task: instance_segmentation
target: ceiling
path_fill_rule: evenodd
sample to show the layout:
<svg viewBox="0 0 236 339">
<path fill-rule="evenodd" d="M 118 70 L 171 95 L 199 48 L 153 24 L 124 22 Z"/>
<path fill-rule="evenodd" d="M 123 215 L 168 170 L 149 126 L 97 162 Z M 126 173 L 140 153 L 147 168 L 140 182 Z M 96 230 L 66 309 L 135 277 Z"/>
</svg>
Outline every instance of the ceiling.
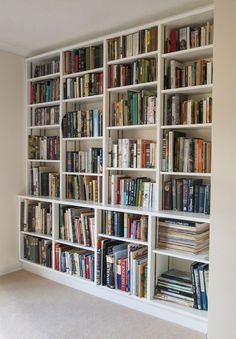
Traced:
<svg viewBox="0 0 236 339">
<path fill-rule="evenodd" d="M 0 50 L 6 51 L 25 56 L 29 56 L 93 38 L 128 28 L 167 16 L 189 10 L 204 5 L 212 3 L 212 1 L 206 0 L 0 0 Z"/>
</svg>

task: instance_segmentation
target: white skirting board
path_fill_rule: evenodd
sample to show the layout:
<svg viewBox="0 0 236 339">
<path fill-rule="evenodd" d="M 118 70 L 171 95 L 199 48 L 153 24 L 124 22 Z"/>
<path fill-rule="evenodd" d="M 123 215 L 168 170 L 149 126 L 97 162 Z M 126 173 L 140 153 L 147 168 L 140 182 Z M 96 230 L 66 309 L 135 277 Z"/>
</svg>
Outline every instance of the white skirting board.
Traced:
<svg viewBox="0 0 236 339">
<path fill-rule="evenodd" d="M 0 276 L 1 276 L 17 271 L 22 269 L 22 263 L 18 262 L 18 263 L 4 267 L 5 268 L 0 268 Z"/>
<path fill-rule="evenodd" d="M 161 301 L 150 301 L 126 294 L 126 293 L 105 287 L 95 285 L 94 283 L 59 272 L 28 262 L 23 261 L 22 268 L 28 271 L 54 281 L 100 298 L 102 298 L 132 309 L 138 311 L 181 325 L 200 332 L 207 333 L 207 317 L 203 311 L 197 311 L 200 315 L 196 314 L 196 310 L 190 309 L 187 311 L 178 305 L 162 303 Z"/>
</svg>

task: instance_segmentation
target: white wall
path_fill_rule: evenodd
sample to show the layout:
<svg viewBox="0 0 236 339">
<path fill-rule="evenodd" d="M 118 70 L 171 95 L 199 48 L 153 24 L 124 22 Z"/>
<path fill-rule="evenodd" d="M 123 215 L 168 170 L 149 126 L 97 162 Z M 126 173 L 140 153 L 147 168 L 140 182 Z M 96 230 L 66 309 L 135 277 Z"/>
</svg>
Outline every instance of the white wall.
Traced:
<svg viewBox="0 0 236 339">
<path fill-rule="evenodd" d="M 24 132 L 24 78 L 24 59 L 16 55 L 4 52 L 0 52 L 0 274 L 5 273 L 17 267 L 18 261 L 18 238 L 17 229 L 18 225 L 17 220 L 18 213 L 17 208 L 17 194 L 24 192 L 24 149 L 25 145 Z"/>
<path fill-rule="evenodd" d="M 235 99 L 236 93 L 236 27 L 236 0 L 215 0 L 215 35 L 214 58 L 214 84 L 213 103 L 214 107 L 213 136 L 213 164 L 212 189 L 213 193 L 212 200 L 212 224 L 210 258 L 211 262 L 210 279 L 209 331 L 209 339 L 236 339 L 236 289 L 235 287 L 236 279 L 236 181 L 235 177 L 236 171 L 236 103 Z"/>
</svg>

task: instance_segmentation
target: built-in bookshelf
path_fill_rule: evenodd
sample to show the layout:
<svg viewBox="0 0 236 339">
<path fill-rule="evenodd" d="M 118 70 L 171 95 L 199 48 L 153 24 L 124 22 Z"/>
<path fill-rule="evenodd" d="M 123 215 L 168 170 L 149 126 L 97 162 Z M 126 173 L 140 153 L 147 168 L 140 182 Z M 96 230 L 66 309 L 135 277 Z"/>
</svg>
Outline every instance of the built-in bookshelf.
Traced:
<svg viewBox="0 0 236 339">
<path fill-rule="evenodd" d="M 202 331 L 207 330 L 209 251 L 211 227 L 210 219 L 211 193 L 211 131 L 214 118 L 212 94 L 213 86 L 213 7 L 209 6 L 194 11 L 69 47 L 26 59 L 27 87 L 27 159 L 26 194 L 19 196 L 20 236 L 20 259 L 25 267 L 37 273 L 48 272 L 60 281 L 108 299 Z"/>
</svg>

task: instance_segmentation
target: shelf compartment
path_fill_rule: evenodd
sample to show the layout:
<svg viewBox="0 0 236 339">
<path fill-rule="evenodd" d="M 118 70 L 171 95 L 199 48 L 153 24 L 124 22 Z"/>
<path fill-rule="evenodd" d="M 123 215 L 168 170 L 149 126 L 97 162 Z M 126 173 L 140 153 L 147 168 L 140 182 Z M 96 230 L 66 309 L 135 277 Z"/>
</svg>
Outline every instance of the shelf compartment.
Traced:
<svg viewBox="0 0 236 339">
<path fill-rule="evenodd" d="M 194 48 L 182 50 L 179 51 L 162 54 L 162 58 L 172 60 L 170 59 L 174 59 L 180 61 L 188 61 L 193 59 L 204 58 L 208 58 L 213 56 L 213 44 L 209 45 Z"/>
<path fill-rule="evenodd" d="M 129 238 L 119 237 L 108 235 L 104 233 L 99 233 L 98 236 L 101 237 L 109 239 L 111 239 L 123 241 L 125 242 L 138 244 L 146 246 L 148 245 L 148 242 L 146 241 L 138 240 Z"/>
<path fill-rule="evenodd" d="M 128 63 L 134 61 L 138 59 L 144 58 L 147 59 L 155 57 L 159 56 L 158 55 L 158 51 L 153 51 L 151 52 L 150 52 L 139 54 L 132 56 L 118 59 L 109 61 L 107 63 L 108 65 L 119 64 L 123 64 Z"/>
<path fill-rule="evenodd" d="M 28 79 L 26 80 L 29 82 L 36 82 L 45 80 L 59 78 L 60 76 L 60 72 L 56 73 L 54 73 L 47 75 L 36 77 Z"/>
<path fill-rule="evenodd" d="M 94 251 L 94 248 L 89 246 L 83 245 L 76 242 L 74 243 L 70 241 L 59 239 L 55 239 L 55 242 L 61 244 L 67 245 L 73 247 L 84 249 L 90 251 Z"/>
<path fill-rule="evenodd" d="M 117 87 L 109 88 L 106 90 L 109 92 L 126 92 L 128 90 L 132 90 L 148 88 L 153 88 L 157 87 L 158 82 L 156 81 L 151 81 L 153 82 L 148 82 L 137 84 L 130 85 Z"/>
<path fill-rule="evenodd" d="M 194 86 L 184 87 L 169 89 L 165 89 L 160 92 L 163 94 L 173 94 L 177 93 L 186 94 L 202 94 L 211 92 L 213 88 L 213 84 L 208 84 L 206 85 L 202 85 Z"/>
<path fill-rule="evenodd" d="M 40 103 L 32 104 L 28 104 L 28 108 L 33 108 L 44 107 L 53 106 L 60 105 L 60 100 L 56 100 L 58 101 L 52 101 Z"/>
<path fill-rule="evenodd" d="M 45 239 L 52 240 L 52 236 L 43 234 L 41 234 L 33 232 L 21 231 L 21 234 L 29 235 L 32 236 Z"/>
<path fill-rule="evenodd" d="M 84 102 L 94 102 L 99 101 L 103 99 L 103 94 L 98 94 L 100 95 L 94 95 L 90 96 L 80 97 L 68 99 L 63 99 L 63 103 L 67 103 Z"/>
<path fill-rule="evenodd" d="M 169 249 L 160 249 L 158 248 L 153 250 L 153 253 L 168 256 L 178 258 L 190 261 L 197 261 L 203 263 L 209 264 L 209 254 L 207 253 L 192 254 L 180 251 L 177 251 Z"/>
<path fill-rule="evenodd" d="M 104 71 L 104 68 L 102 67 L 98 68 L 88 70 L 75 73 L 74 73 L 63 75 L 63 79 L 70 78 L 72 78 L 82 76 L 86 74 L 95 73 L 99 73 Z"/>
</svg>

